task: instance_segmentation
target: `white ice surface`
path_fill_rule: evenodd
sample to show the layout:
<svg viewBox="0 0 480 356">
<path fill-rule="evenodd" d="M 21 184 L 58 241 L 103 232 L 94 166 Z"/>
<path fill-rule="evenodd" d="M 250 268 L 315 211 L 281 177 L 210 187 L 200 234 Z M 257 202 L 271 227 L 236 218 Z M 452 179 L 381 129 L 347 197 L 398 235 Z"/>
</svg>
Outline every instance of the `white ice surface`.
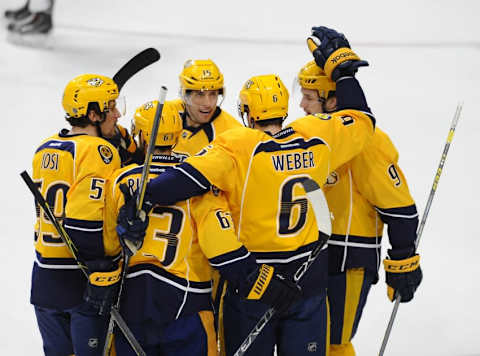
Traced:
<svg viewBox="0 0 480 356">
<path fill-rule="evenodd" d="M 346 33 L 355 52 L 370 62 L 370 68 L 361 68 L 358 76 L 380 127 L 387 131 L 400 152 L 400 164 L 405 173 L 420 212 L 424 208 L 457 102 L 464 101 L 464 108 L 419 248 L 425 278 L 412 303 L 401 305 L 385 355 L 446 356 L 480 356 L 479 263 L 480 243 L 477 223 L 480 198 L 478 191 L 480 122 L 476 108 L 480 102 L 479 85 L 480 23 L 478 19 L 480 3 L 476 1 L 401 1 L 328 2 L 322 1 L 282 2 L 273 0 L 232 2 L 214 0 L 207 2 L 165 2 L 149 0 L 124 1 L 106 0 L 61 0 L 55 9 L 55 30 L 51 39 L 54 46 L 53 50 L 39 50 L 14 46 L 0 39 L 1 162 L 0 225 L 2 246 L 0 250 L 0 355 L 42 355 L 41 343 L 29 297 L 34 215 L 32 197 L 18 174 L 25 169 L 30 170 L 32 155 L 39 141 L 65 126 L 61 104 L 62 91 L 69 80 L 81 73 L 92 72 L 111 75 L 128 59 L 140 50 L 150 46 L 156 47 L 162 54 L 161 61 L 140 73 L 127 84 L 123 91 L 127 98 L 128 114 L 119 121 L 127 127 L 135 107 L 157 96 L 161 84 L 169 88 L 168 100 L 176 97 L 178 86 L 177 77 L 186 58 L 213 58 L 224 72 L 228 95 L 222 107 L 234 115 L 237 94 L 244 81 L 254 74 L 278 73 L 289 89 L 299 68 L 311 58 L 303 42 L 312 25 L 328 25 Z M 359 356 L 377 355 L 392 306 L 387 300 L 383 272 L 380 281 L 372 290 L 354 343 Z M 3 0 L 0 10 L 18 6 L 19 0 Z M 291 107 L 290 118 L 301 116 L 299 108 Z"/>
</svg>

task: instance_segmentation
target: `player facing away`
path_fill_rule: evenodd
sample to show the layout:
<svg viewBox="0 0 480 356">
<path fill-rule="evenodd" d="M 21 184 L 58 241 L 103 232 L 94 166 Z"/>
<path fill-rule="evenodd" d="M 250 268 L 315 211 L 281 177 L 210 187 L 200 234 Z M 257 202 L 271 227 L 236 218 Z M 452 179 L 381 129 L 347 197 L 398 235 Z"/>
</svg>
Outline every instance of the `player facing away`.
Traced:
<svg viewBox="0 0 480 356">
<path fill-rule="evenodd" d="M 331 172 L 324 187 L 325 195 L 334 218 L 332 222 L 332 235 L 328 243 L 329 274 L 328 291 L 331 324 L 330 339 L 330 356 L 354 356 L 355 352 L 351 341 L 357 330 L 371 285 L 377 283 L 380 260 L 382 234 L 385 223 L 388 225 L 388 232 L 391 248 L 388 252 L 389 257 L 384 261 L 387 275 L 388 295 L 391 300 L 395 290 L 402 296 L 402 302 L 409 302 L 421 281 L 421 274 L 418 255 L 413 256 L 418 222 L 418 216 L 415 204 L 410 194 L 406 180 L 398 164 L 398 153 L 388 136 L 376 126 L 372 140 L 366 144 L 364 150 L 350 161 Z M 336 85 L 315 62 L 311 61 L 301 68 L 297 78 L 302 94 L 301 106 L 307 115 L 326 113 L 330 115 L 338 110 L 338 99 L 336 95 Z M 399 265 L 411 264 L 415 266 L 400 273 L 390 273 Z"/>
<path fill-rule="evenodd" d="M 131 258 L 122 296 L 121 312 L 133 333 L 148 355 L 197 355 L 206 356 L 217 355 L 217 347 L 210 296 L 211 288 L 212 267 L 217 268 L 224 277 L 236 286 L 238 295 L 242 298 L 258 299 L 277 306 L 290 304 L 299 294 L 299 290 L 282 279 L 282 275 L 269 265 L 258 267 L 253 257 L 236 237 L 233 223 L 224 194 L 215 189 L 204 195 L 170 205 L 151 205 L 147 202 L 144 208 L 149 217 L 142 222 L 142 228 L 127 234 L 121 229 L 115 229 L 117 219 L 132 219 L 135 215 L 135 201 L 128 191 L 138 189 L 143 166 L 133 164 L 116 171 L 107 184 L 106 235 L 106 248 L 113 253 L 118 252 L 125 239 L 129 239 L 142 247 Z M 168 102 L 164 104 L 149 175 L 151 179 L 164 174 L 180 163 L 179 159 L 171 154 L 182 130 L 181 118 L 173 105 Z M 133 134 L 137 137 L 141 148 L 146 148 L 149 142 L 158 101 L 143 104 L 135 113 Z M 119 356 L 134 354 L 123 335 L 116 334 L 116 351 Z M 126 206 L 119 209 L 126 202 Z"/>
<path fill-rule="evenodd" d="M 217 65 L 211 59 L 201 60 L 190 60 L 185 61 L 183 69 L 179 76 L 180 84 L 180 98 L 172 101 L 182 118 L 182 132 L 179 138 L 178 143 L 175 147 L 174 154 L 183 160 L 188 157 L 195 154 L 215 139 L 221 133 L 231 128 L 240 127 L 241 125 L 236 119 L 220 107 L 223 101 L 225 93 L 224 77 Z"/>
<path fill-rule="evenodd" d="M 103 231 L 103 216 L 105 193 L 105 181 L 120 165 L 120 158 L 115 148 L 103 138 L 98 137 L 98 132 L 115 124 L 120 115 L 116 101 L 119 95 L 118 88 L 111 78 L 95 74 L 84 74 L 73 79 L 66 86 L 62 102 L 71 129 L 63 129 L 58 133 L 44 140 L 36 149 L 33 160 L 33 179 L 74 243 L 82 260 L 87 264 L 89 275 L 101 276 L 106 273 L 114 276 L 120 274 L 116 260 L 104 250 Z M 42 338 L 45 355 L 101 355 L 107 328 L 111 299 L 115 297 L 116 282 L 109 289 L 95 284 L 94 279 L 88 283 L 74 258 L 43 211 L 37 208 L 37 220 L 35 226 L 35 244 L 36 256 L 32 273 L 31 298 Z"/>
<path fill-rule="evenodd" d="M 190 157 L 182 164 L 150 181 L 147 187 L 146 200 L 152 203 L 170 203 L 207 192 L 213 185 L 225 192 L 235 225 L 237 238 L 256 259 L 257 264 L 270 263 L 291 283 L 293 274 L 309 255 L 318 238 L 317 227 L 300 181 L 308 177 L 318 182 L 325 182 L 330 172 L 348 161 L 361 151 L 374 132 L 374 122 L 360 86 L 354 75 L 358 66 L 366 64 L 355 55 L 330 67 L 337 80 L 337 96 L 343 99 L 339 112 L 329 116 L 310 116 L 299 119 L 286 128 L 277 132 L 287 114 L 288 93 L 278 76 L 272 75 L 253 77 L 245 83 L 240 95 L 240 111 L 249 125 L 262 129 L 243 128 L 233 129 L 219 136 L 204 150 L 197 155 Z M 280 309 L 275 319 L 270 322 L 247 351 L 247 355 L 271 355 L 276 344 L 278 355 L 310 355 L 312 351 L 326 356 L 328 344 L 328 315 L 326 311 L 327 253 L 326 248 L 299 284 L 303 297 L 291 306 Z M 268 307 L 261 301 L 244 301 L 236 295 L 234 286 L 229 286 L 223 300 L 224 333 L 227 355 L 232 355 Z M 321 49 L 325 58 L 330 59 L 336 50 L 345 50 L 348 42 L 342 37 L 326 38 Z M 141 225 L 141 220 L 119 218 L 119 226 L 127 235 Z"/>
</svg>

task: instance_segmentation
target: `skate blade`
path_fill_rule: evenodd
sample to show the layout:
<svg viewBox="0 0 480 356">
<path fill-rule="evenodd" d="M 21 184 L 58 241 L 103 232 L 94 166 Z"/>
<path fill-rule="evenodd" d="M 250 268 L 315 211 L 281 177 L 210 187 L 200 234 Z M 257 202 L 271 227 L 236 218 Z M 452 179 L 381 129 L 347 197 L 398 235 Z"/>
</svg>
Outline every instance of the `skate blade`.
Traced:
<svg viewBox="0 0 480 356">
<path fill-rule="evenodd" d="M 51 34 L 21 34 L 9 32 L 7 35 L 7 41 L 12 44 L 20 46 L 49 50 L 53 49 L 53 43 L 52 39 Z"/>
</svg>

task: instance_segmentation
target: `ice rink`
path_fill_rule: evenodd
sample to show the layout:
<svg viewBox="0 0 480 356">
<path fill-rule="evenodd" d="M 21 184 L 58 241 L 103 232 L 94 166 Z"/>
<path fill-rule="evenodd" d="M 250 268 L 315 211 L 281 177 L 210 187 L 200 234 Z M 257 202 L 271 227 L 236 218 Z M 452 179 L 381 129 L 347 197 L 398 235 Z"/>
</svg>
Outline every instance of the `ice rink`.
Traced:
<svg viewBox="0 0 480 356">
<path fill-rule="evenodd" d="M 1 236 L 0 261 L 0 355 L 42 355 L 41 340 L 29 300 L 31 267 L 34 255 L 33 238 L 34 209 L 32 196 L 19 176 L 20 171 L 31 168 L 31 160 L 38 142 L 67 126 L 61 105 L 62 92 L 67 82 L 78 74 L 90 72 L 112 76 L 129 58 L 146 47 L 156 47 L 162 54 L 161 60 L 138 74 L 121 90 L 127 99 L 127 115 L 119 120 L 122 125 L 130 128 L 130 118 L 137 106 L 157 97 L 161 84 L 169 88 L 167 99 L 176 98 L 178 90 L 178 76 L 187 58 L 212 58 L 225 75 L 226 97 L 222 107 L 236 116 L 237 95 L 243 83 L 252 75 L 277 73 L 290 89 L 300 66 L 312 59 L 304 42 L 311 26 L 326 25 L 345 33 L 353 49 L 370 63 L 370 67 L 360 69 L 358 76 L 379 126 L 389 134 L 400 153 L 400 165 L 405 173 L 419 212 L 423 212 L 457 103 L 463 101 L 464 107 L 419 247 L 424 279 L 413 301 L 400 307 L 385 355 L 392 356 L 480 356 L 480 236 L 476 224 L 480 211 L 480 195 L 476 182 L 480 175 L 479 155 L 480 119 L 476 109 L 480 102 L 480 21 L 480 1 L 403 1 L 327 2 L 319 1 L 283 2 L 270 0 L 230 3 L 214 0 L 207 2 L 165 2 L 150 0 L 125 1 L 121 0 L 61 0 L 54 9 L 54 31 L 50 39 L 53 48 L 47 50 L 14 46 L 6 41 L 5 25 L 0 31 L 0 92 L 2 137 L 0 141 L 1 162 L 0 225 Z M 378 352 L 393 305 L 387 300 L 383 270 L 379 283 L 372 289 L 354 343 L 358 356 L 372 356 Z M 297 96 L 291 101 L 290 120 L 301 116 Z M 17 0 L 3 0 L 0 11 L 22 4 Z"/>
</svg>

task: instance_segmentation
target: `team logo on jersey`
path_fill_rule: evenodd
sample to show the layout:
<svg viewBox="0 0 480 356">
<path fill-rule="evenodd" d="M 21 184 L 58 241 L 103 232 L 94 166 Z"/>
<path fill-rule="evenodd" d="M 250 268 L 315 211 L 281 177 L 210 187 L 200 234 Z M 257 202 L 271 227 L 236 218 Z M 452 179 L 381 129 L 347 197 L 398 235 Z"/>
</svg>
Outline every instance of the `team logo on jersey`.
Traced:
<svg viewBox="0 0 480 356">
<path fill-rule="evenodd" d="M 331 172 L 331 173 L 327 178 L 326 185 L 334 185 L 338 182 L 339 178 L 338 179 L 338 174 L 334 171 L 335 172 Z"/>
<path fill-rule="evenodd" d="M 102 79 L 98 78 L 92 78 L 87 81 L 88 85 L 95 87 L 97 87 L 101 86 L 104 82 Z"/>
<path fill-rule="evenodd" d="M 333 117 L 332 116 L 327 114 L 321 113 L 317 113 L 315 114 L 314 115 L 314 116 L 322 120 L 329 120 Z"/>
<path fill-rule="evenodd" d="M 98 148 L 98 150 L 103 161 L 107 164 L 108 164 L 112 161 L 113 157 L 113 153 L 109 147 L 105 145 L 99 145 Z"/>
</svg>

